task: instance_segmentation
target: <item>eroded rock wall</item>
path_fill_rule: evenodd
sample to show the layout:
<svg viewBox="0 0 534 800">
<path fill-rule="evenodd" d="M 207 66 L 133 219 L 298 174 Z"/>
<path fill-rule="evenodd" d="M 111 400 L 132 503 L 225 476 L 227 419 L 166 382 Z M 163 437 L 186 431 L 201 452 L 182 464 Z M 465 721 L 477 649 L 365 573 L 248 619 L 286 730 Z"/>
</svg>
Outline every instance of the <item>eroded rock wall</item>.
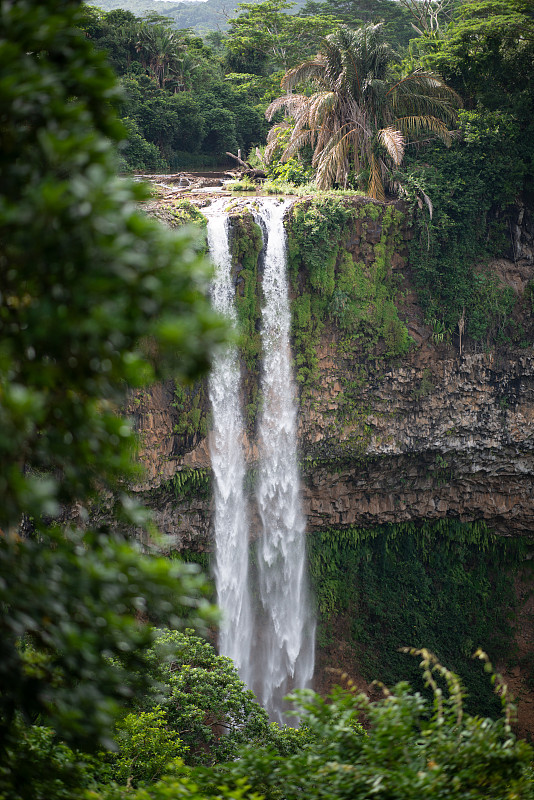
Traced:
<svg viewBox="0 0 534 800">
<path fill-rule="evenodd" d="M 534 350 L 532 346 L 532 301 L 528 294 L 534 275 L 528 232 L 516 231 L 524 257 L 500 258 L 493 271 L 518 297 L 516 324 L 524 330 L 523 341 L 494 347 L 460 338 L 458 332 L 442 337 L 425 322 L 411 278 L 407 249 L 410 229 L 384 231 L 383 210 L 373 206 L 374 220 L 356 216 L 343 234 L 345 242 L 328 268 L 335 271 L 347 253 L 366 292 L 371 290 L 379 268 L 391 287 L 398 287 L 396 318 L 389 345 L 370 317 L 367 337 L 365 315 L 357 335 L 351 336 L 334 318 L 296 328 L 294 347 L 301 397 L 299 440 L 304 502 L 312 555 L 324 541 L 349 540 L 353 531 L 365 532 L 404 523 L 432 527 L 433 521 L 483 522 L 500 537 L 530 537 L 534 530 Z M 213 508 L 210 489 L 209 410 L 205 385 L 182 390 L 171 382 L 130 398 L 128 413 L 134 417 L 140 436 L 140 457 L 146 471 L 134 489 L 152 509 L 167 550 L 201 554 L 211 551 Z M 252 539 L 259 529 L 254 500 L 254 479 L 257 457 L 255 414 L 259 368 L 256 342 L 258 302 L 252 294 L 261 284 L 261 265 L 254 266 L 254 249 L 238 241 L 235 250 L 236 293 L 249 334 L 242 360 L 243 400 L 248 422 L 244 443 L 249 469 L 248 482 Z M 348 604 L 347 609 L 321 613 L 316 686 L 326 690 L 331 682 L 332 666 L 348 671 L 362 689 L 376 676 L 375 666 L 383 657 L 379 633 L 372 647 L 377 651 L 372 674 L 365 667 L 367 640 L 357 632 L 369 622 L 369 614 Z M 534 735 L 530 656 L 534 636 L 529 581 L 509 573 L 506 580 L 515 580 L 515 632 L 510 629 L 499 667 L 519 695 L 519 733 Z M 354 552 L 349 548 L 334 571 L 315 577 L 318 589 L 331 577 L 339 588 L 356 579 Z M 292 262 L 293 298 L 296 310 L 304 292 L 310 292 L 310 278 L 305 263 Z M 404 325 L 412 342 L 400 355 L 390 355 L 402 331 Z M 491 605 L 497 602 L 496 576 L 489 575 L 485 591 Z M 453 643 L 469 662 L 469 645 L 458 633 Z M 428 563 L 413 566 L 427 573 L 436 592 L 440 584 Z M 418 612 L 426 615 L 424 595 L 415 599 Z M 236 225 L 250 231 L 250 221 L 241 218 Z M 404 638 L 396 644 L 429 644 Z M 346 572 L 345 555 L 352 563 L 353 573 Z M 514 664 L 508 659 L 515 647 Z M 359 199 L 359 215 L 365 204 Z"/>
<path fill-rule="evenodd" d="M 411 346 L 404 355 L 391 357 L 374 330 L 375 343 L 362 343 L 362 335 L 352 337 L 330 320 L 310 332 L 314 353 L 295 353 L 297 363 L 314 362 L 312 377 L 301 383 L 300 454 L 304 483 L 303 496 L 309 531 L 331 526 L 368 525 L 450 517 L 466 521 L 482 519 L 500 535 L 531 534 L 534 526 L 533 496 L 534 446 L 534 354 L 530 334 L 532 330 L 532 303 L 523 303 L 525 338 L 521 345 L 489 348 L 464 340 L 461 349 L 458 335 L 442 342 L 425 323 L 411 281 L 407 252 L 411 228 L 397 224 L 402 215 L 396 206 L 367 205 L 358 197 L 346 224 L 336 264 L 350 256 L 362 282 L 380 279 L 398 288 L 397 302 L 399 318 L 410 335 Z M 140 453 L 146 474 L 135 488 L 153 508 L 157 524 L 167 536 L 170 549 L 210 549 L 212 506 L 209 492 L 184 491 L 174 479 L 184 471 L 200 470 L 203 487 L 209 478 L 209 410 L 205 385 L 183 391 L 171 383 L 132 396 L 127 412 L 134 416 L 140 436 Z M 258 246 L 250 215 L 239 208 L 233 212 L 236 291 L 240 313 L 249 329 L 242 365 L 248 425 L 244 444 L 251 473 L 251 488 L 257 453 L 254 425 L 260 355 L 255 343 L 262 266 L 257 267 Z M 499 260 L 498 271 L 505 285 L 512 285 L 518 297 L 525 293 L 534 275 L 532 259 Z M 293 296 L 295 303 L 313 278 L 303 261 L 303 249 L 292 265 Z M 296 347 L 307 331 L 297 330 Z M 510 280 L 520 270 L 521 282 Z M 251 492 L 251 518 L 256 513 Z M 518 229 L 521 242 L 529 237 Z"/>
<path fill-rule="evenodd" d="M 369 525 L 445 517 L 454 517 L 464 521 L 483 519 L 496 531 L 505 535 L 534 532 L 534 358 L 531 351 L 470 353 L 461 356 L 451 347 L 423 345 L 402 362 L 391 366 L 362 387 L 356 399 L 360 412 L 354 423 L 346 425 L 335 422 L 340 384 L 327 347 L 321 359 L 324 390 L 313 399 L 301 421 L 302 446 L 306 465 L 305 505 L 310 528 L 346 524 Z"/>
</svg>

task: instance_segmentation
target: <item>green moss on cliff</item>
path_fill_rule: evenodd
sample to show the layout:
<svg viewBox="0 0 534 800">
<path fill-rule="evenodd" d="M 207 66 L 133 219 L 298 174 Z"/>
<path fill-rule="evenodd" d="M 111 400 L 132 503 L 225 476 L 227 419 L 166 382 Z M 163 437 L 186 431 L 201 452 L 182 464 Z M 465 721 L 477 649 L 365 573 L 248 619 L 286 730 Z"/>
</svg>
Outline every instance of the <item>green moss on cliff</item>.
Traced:
<svg viewBox="0 0 534 800">
<path fill-rule="evenodd" d="M 196 205 L 185 199 L 181 200 L 176 200 L 171 204 L 172 214 L 176 224 L 180 225 L 187 224 L 194 224 L 206 229 L 207 221 Z"/>
<path fill-rule="evenodd" d="M 247 367 L 250 372 L 256 373 L 258 369 L 258 362 L 261 346 L 259 330 L 260 307 L 258 273 L 258 259 L 263 246 L 261 229 L 255 222 L 252 215 L 247 209 L 239 214 L 231 214 L 231 247 L 237 287 L 236 298 L 236 305 L 240 337 L 240 349 Z"/>
<path fill-rule="evenodd" d="M 246 209 L 240 213 L 231 215 L 231 245 L 233 264 L 236 276 L 236 306 L 239 330 L 239 345 L 242 358 L 246 368 L 243 377 L 245 421 L 250 431 L 254 427 L 259 405 L 258 379 L 261 351 L 260 324 L 260 285 L 258 275 L 258 261 L 263 245 L 261 228 L 256 224 L 250 211 Z"/>
<path fill-rule="evenodd" d="M 411 343 L 406 326 L 399 316 L 396 303 L 399 292 L 398 280 L 392 273 L 391 265 L 394 252 L 401 245 L 400 232 L 404 217 L 395 207 L 372 203 L 355 203 L 343 198 L 320 198 L 298 202 L 291 208 L 288 224 L 289 273 L 295 298 L 293 302 L 293 325 L 298 381 L 304 389 L 303 398 L 316 383 L 318 376 L 317 348 L 325 325 L 331 324 L 337 335 L 336 356 L 349 364 L 387 359 L 405 354 Z M 345 403 L 342 397 L 338 409 L 339 422 L 351 422 L 344 412 L 351 406 L 350 390 L 351 376 L 342 390 L 350 395 Z"/>
<path fill-rule="evenodd" d="M 185 199 L 177 200 L 160 201 L 155 205 L 150 205 L 146 210 L 147 214 L 156 218 L 169 227 L 173 228 L 180 227 L 184 225 L 192 225 L 199 229 L 200 235 L 198 241 L 198 249 L 206 254 L 207 246 L 206 232 L 207 220 L 193 203 Z"/>
<path fill-rule="evenodd" d="M 471 655 L 479 645 L 486 650 L 494 662 L 514 658 L 513 619 L 515 610 L 514 575 L 523 561 L 527 545 L 524 540 L 503 539 L 492 534 L 482 522 L 463 524 L 450 519 L 420 524 L 410 523 L 364 528 L 329 529 L 309 536 L 310 569 L 315 587 L 320 621 L 319 641 L 326 649 L 337 638 L 347 638 L 351 645 L 354 661 L 366 679 L 379 678 L 390 686 L 402 678 L 420 686 L 417 665 L 397 651 L 402 646 L 427 647 L 463 677 L 469 693 L 467 704 L 472 713 L 490 714 L 498 710 L 498 702 L 492 694 L 478 665 L 473 663 Z"/>
<path fill-rule="evenodd" d="M 186 447 L 193 443 L 192 437 L 199 436 L 203 437 L 207 435 L 209 424 L 209 406 L 207 396 L 207 387 L 205 379 L 190 386 L 186 386 L 177 383 L 175 386 L 172 407 L 176 409 L 176 414 L 173 429 L 173 435 L 180 437 L 179 447 Z"/>
<path fill-rule="evenodd" d="M 361 386 L 383 361 L 406 353 L 411 343 L 406 326 L 398 314 L 399 278 L 391 271 L 394 252 L 402 246 L 401 232 L 404 216 L 395 207 L 346 197 L 322 197 L 295 202 L 288 216 L 288 265 L 292 294 L 292 330 L 297 379 L 303 401 L 309 397 L 312 388 L 318 388 L 319 368 L 319 346 L 326 327 L 335 340 L 333 356 L 339 369 L 340 388 L 330 422 L 332 434 L 348 425 L 357 426 L 355 434 L 364 449 L 368 436 L 366 420 L 369 410 L 359 406 L 358 396 Z M 260 322 L 261 289 L 258 273 L 258 261 L 262 248 L 262 234 L 249 209 L 229 209 L 233 266 L 236 284 L 236 305 L 240 338 L 239 345 L 244 367 L 244 408 L 249 431 L 253 429 L 261 400 L 257 386 L 261 353 Z M 190 437 L 195 430 L 203 434 L 206 429 L 205 391 L 191 393 L 176 398 L 184 418 L 177 423 L 176 434 Z M 182 200 L 179 209 L 184 221 L 196 222 L 204 219 L 198 210 Z"/>
</svg>

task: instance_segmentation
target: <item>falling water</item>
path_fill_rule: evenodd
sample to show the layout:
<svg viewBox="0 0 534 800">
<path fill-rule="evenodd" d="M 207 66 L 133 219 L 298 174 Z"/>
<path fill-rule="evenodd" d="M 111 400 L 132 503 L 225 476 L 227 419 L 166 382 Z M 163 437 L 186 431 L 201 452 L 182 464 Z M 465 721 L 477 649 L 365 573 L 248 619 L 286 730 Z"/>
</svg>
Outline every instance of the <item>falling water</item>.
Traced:
<svg viewBox="0 0 534 800">
<path fill-rule="evenodd" d="M 305 522 L 299 497 L 299 478 L 296 451 L 297 415 L 290 349 L 290 311 L 286 273 L 286 249 L 283 217 L 288 205 L 266 200 L 261 203 L 259 214 L 267 239 L 264 264 L 263 289 L 265 300 L 262 316 L 263 371 L 262 378 L 263 405 L 259 431 L 260 453 L 257 499 L 262 528 L 258 549 L 259 586 L 262 609 L 261 619 L 257 623 L 260 657 L 256 659 L 254 686 L 260 701 L 273 719 L 283 722 L 283 696 L 292 689 L 306 687 L 313 675 L 315 623 L 311 615 L 306 576 L 305 545 Z"/>
<path fill-rule="evenodd" d="M 215 512 L 216 582 L 219 608 L 224 612 L 219 644 L 220 652 L 233 660 L 241 678 L 251 686 L 251 658 L 252 618 L 248 582 L 248 545 L 249 525 L 243 487 L 245 474 L 245 461 L 243 451 L 244 428 L 240 403 L 240 372 L 236 346 L 228 346 L 216 355 L 209 381 L 209 393 L 213 416 L 213 428 L 210 440 L 210 451 L 214 478 Z M 234 290 L 231 274 L 231 258 L 228 241 L 228 223 L 226 215 L 216 211 L 208 216 L 208 242 L 211 256 L 216 269 L 212 287 L 212 305 L 235 323 Z"/>
</svg>

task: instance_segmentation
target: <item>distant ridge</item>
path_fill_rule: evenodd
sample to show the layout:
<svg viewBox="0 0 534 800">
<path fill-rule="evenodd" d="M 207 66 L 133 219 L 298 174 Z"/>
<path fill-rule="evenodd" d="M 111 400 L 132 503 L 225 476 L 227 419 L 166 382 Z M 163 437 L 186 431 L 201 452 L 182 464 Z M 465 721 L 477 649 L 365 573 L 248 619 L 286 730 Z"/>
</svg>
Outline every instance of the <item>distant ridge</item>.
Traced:
<svg viewBox="0 0 534 800">
<path fill-rule="evenodd" d="M 210 31 L 227 29 L 227 20 L 233 16 L 237 8 L 239 0 L 179 0 L 179 2 L 165 2 L 161 0 L 92 0 L 88 4 L 99 8 L 105 11 L 110 11 L 119 8 L 133 12 L 136 16 L 141 17 L 148 12 L 154 12 L 168 17 L 174 26 L 179 29 L 191 28 L 199 33 Z M 295 3 L 295 10 L 305 4 L 302 0 Z"/>
</svg>

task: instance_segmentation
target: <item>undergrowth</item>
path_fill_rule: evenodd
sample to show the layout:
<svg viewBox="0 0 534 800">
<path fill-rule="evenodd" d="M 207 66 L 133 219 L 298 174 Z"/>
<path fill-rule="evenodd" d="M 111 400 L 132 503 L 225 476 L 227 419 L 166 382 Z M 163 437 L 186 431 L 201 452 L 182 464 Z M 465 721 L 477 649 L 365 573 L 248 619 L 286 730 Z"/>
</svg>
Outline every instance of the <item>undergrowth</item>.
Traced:
<svg viewBox="0 0 534 800">
<path fill-rule="evenodd" d="M 465 334 L 488 347 L 521 339 L 521 333 L 512 317 L 517 295 L 490 269 L 489 262 L 496 257 L 515 258 L 510 221 L 517 216 L 517 202 L 524 180 L 528 180 L 528 158 L 520 158 L 525 143 L 520 128 L 511 116 L 496 112 L 461 111 L 460 116 L 461 139 L 448 151 L 438 143 L 428 150 L 424 165 L 408 158 L 406 167 L 398 173 L 398 182 L 413 205 L 414 236 L 410 249 L 410 259 L 420 302 L 429 321 L 438 321 L 446 337 L 459 332 L 459 320 Z M 430 198 L 433 212 L 421 201 L 422 197 Z"/>
<path fill-rule="evenodd" d="M 471 713 L 491 715 L 498 711 L 494 698 L 470 658 L 476 647 L 483 647 L 493 660 L 512 661 L 517 657 L 514 647 L 514 615 L 516 611 L 514 576 L 524 559 L 528 544 L 524 539 L 506 539 L 492 534 L 483 522 L 461 523 L 450 519 L 435 522 L 409 523 L 362 528 L 327 529 L 309 536 L 310 569 L 316 593 L 320 624 L 318 640 L 326 648 L 333 642 L 339 625 L 348 637 L 356 660 L 365 678 L 377 678 L 389 684 L 405 678 L 416 685 L 419 671 L 398 652 L 399 646 L 428 647 L 460 674 L 468 689 L 467 706 Z"/>
<path fill-rule="evenodd" d="M 171 492 L 176 500 L 182 500 L 191 499 L 191 497 L 202 498 L 210 498 L 212 489 L 212 477 L 210 469 L 202 468 L 197 468 L 183 467 L 178 471 L 167 481 L 162 486 L 163 491 L 167 491 Z"/>
</svg>

